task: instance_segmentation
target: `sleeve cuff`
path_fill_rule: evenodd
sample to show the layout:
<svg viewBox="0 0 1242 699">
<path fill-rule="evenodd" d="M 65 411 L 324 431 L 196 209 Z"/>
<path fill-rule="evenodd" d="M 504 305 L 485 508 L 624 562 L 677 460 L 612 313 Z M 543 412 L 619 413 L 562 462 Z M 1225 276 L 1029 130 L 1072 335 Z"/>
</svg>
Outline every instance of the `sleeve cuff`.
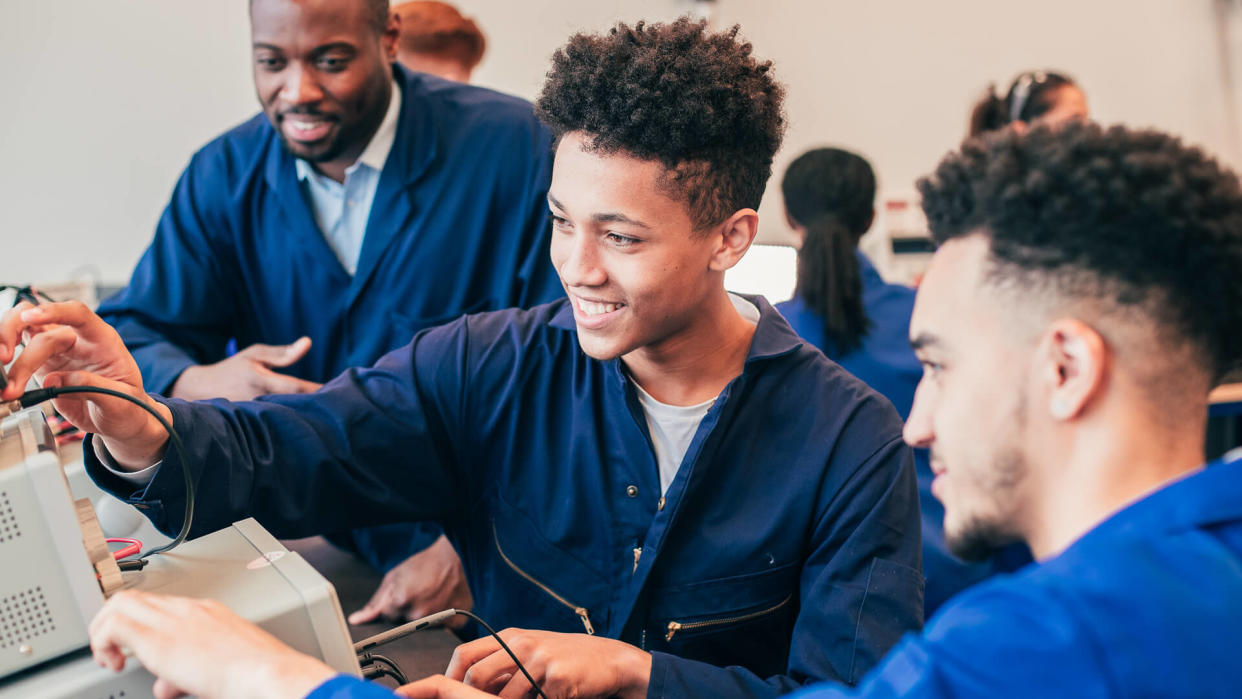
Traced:
<svg viewBox="0 0 1242 699">
<path fill-rule="evenodd" d="M 386 688 L 359 678 L 342 674 L 337 675 L 320 685 L 307 695 L 306 699 L 391 699 L 397 695 Z"/>
<path fill-rule="evenodd" d="M 103 467 L 112 475 L 138 489 L 144 488 L 153 480 L 156 473 L 163 461 L 159 461 L 149 467 L 136 471 L 127 471 L 120 469 L 111 455 L 104 446 L 101 440 L 93 439 L 91 443 L 95 456 Z"/>
</svg>

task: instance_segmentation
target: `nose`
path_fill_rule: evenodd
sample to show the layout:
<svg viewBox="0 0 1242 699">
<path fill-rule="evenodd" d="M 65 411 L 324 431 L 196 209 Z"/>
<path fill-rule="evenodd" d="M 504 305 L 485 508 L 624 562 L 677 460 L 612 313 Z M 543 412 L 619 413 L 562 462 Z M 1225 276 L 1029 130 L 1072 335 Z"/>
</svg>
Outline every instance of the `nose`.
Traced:
<svg viewBox="0 0 1242 699">
<path fill-rule="evenodd" d="M 931 403 L 926 381 L 920 381 L 916 389 L 912 407 L 903 429 L 903 438 L 906 443 L 914 447 L 929 448 L 934 440 Z"/>
<path fill-rule="evenodd" d="M 322 91 L 317 83 L 314 71 L 306 69 L 300 66 L 295 65 L 289 67 L 282 83 L 280 97 L 288 105 L 302 105 L 314 103 L 320 101 L 323 96 Z"/>
<path fill-rule="evenodd" d="M 597 246 L 593 236 L 575 231 L 567 233 L 554 233 L 553 257 L 554 265 L 559 251 L 561 257 L 557 270 L 562 282 L 568 287 L 599 287 L 607 281 L 607 274 L 600 262 Z"/>
</svg>

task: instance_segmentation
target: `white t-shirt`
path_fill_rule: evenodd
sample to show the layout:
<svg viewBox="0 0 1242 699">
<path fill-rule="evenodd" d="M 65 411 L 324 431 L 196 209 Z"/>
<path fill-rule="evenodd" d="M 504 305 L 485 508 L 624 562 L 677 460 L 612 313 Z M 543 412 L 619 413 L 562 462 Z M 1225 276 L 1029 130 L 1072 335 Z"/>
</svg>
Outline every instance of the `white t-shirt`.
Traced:
<svg viewBox="0 0 1242 699">
<path fill-rule="evenodd" d="M 644 412 L 657 460 L 662 495 L 666 493 L 683 460 L 703 418 L 715 402 L 716 398 L 691 406 L 676 406 L 659 402 L 631 379 Z M 758 308 L 748 301 L 734 294 L 728 294 L 740 316 L 756 324 L 760 316 Z"/>
<path fill-rule="evenodd" d="M 640 404 L 643 409 L 657 460 L 662 495 L 666 492 L 674 477 L 703 418 L 717 398 L 692 406 L 675 406 L 659 402 L 634 382 Z"/>
</svg>

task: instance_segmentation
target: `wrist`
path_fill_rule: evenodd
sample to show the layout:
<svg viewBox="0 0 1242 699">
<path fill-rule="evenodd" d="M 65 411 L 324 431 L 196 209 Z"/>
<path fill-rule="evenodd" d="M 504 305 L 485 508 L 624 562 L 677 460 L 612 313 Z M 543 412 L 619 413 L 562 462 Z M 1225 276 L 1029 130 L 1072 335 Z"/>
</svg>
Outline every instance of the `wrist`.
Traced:
<svg viewBox="0 0 1242 699">
<path fill-rule="evenodd" d="M 121 438 L 112 438 L 102 435 L 98 435 L 106 449 L 118 466 L 129 471 L 141 470 L 151 466 L 163 459 L 170 436 L 167 430 L 154 417 L 143 411 L 144 418 L 141 428 L 131 435 Z M 171 425 L 173 421 L 172 412 L 164 405 L 146 396 L 145 401 Z"/>
<path fill-rule="evenodd" d="M 257 682 L 241 687 L 235 687 L 236 692 L 231 692 L 223 696 L 275 697 L 293 699 L 301 699 L 339 673 L 319 660 L 289 649 L 278 658 L 264 657 L 258 668 Z"/>
<path fill-rule="evenodd" d="M 652 668 L 652 657 L 649 653 L 635 646 L 624 644 L 627 650 L 623 653 L 616 653 L 618 685 L 616 695 L 622 699 L 644 699 L 647 694 Z"/>
<path fill-rule="evenodd" d="M 171 397 L 186 400 L 196 400 L 205 397 L 197 395 L 195 388 L 197 376 L 203 369 L 202 365 L 192 364 L 185 367 L 169 386 L 167 395 Z"/>
</svg>

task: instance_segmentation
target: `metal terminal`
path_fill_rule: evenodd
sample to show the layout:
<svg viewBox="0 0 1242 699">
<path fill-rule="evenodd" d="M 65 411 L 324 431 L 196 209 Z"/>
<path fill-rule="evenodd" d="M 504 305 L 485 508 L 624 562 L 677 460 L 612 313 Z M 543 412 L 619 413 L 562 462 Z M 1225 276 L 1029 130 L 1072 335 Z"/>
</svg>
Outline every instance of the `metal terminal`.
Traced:
<svg viewBox="0 0 1242 699">
<path fill-rule="evenodd" d="M 1 403 L 0 404 L 0 420 L 22 410 L 23 409 L 20 403 L 17 399 Z"/>
</svg>

